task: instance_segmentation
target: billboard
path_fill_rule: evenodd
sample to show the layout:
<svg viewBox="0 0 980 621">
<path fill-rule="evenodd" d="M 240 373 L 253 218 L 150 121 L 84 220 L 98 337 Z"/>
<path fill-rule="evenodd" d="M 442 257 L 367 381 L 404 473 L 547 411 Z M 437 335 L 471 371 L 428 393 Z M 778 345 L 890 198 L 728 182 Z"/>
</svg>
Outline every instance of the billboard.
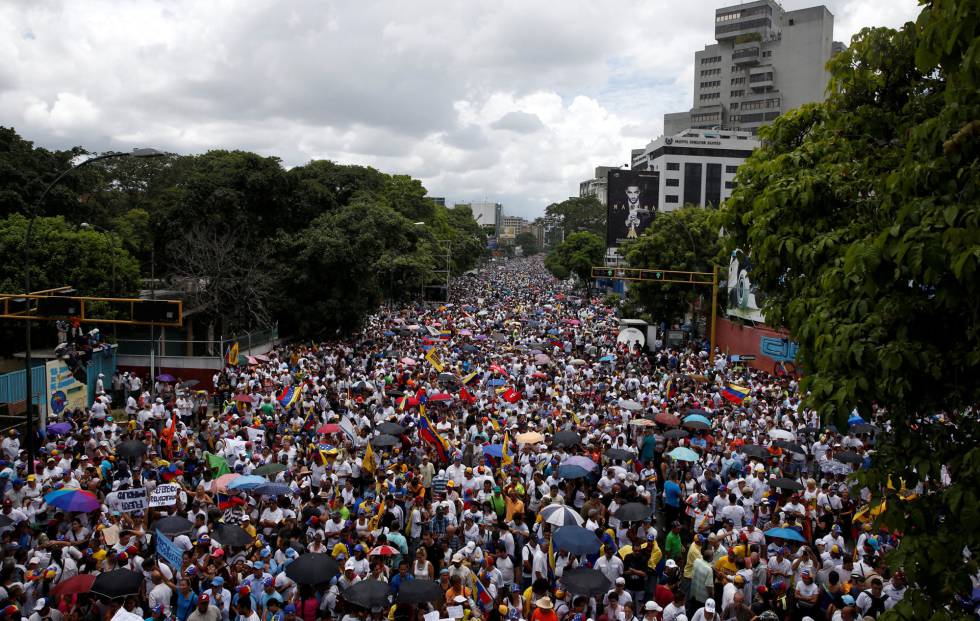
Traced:
<svg viewBox="0 0 980 621">
<path fill-rule="evenodd" d="M 764 302 L 765 296 L 755 288 L 750 279 L 752 266 L 749 255 L 740 249 L 736 249 L 731 253 L 727 283 L 728 302 L 727 315 L 764 324 L 765 320 L 760 309 Z"/>
<path fill-rule="evenodd" d="M 607 172 L 607 247 L 617 247 L 622 243 L 639 237 L 655 216 L 659 205 L 659 172 L 650 171 L 619 170 L 615 169 Z"/>
<path fill-rule="evenodd" d="M 87 385 L 78 381 L 67 364 L 59 358 L 46 362 L 47 389 L 49 400 L 49 412 L 53 415 L 59 415 L 65 410 L 84 409 L 88 407 L 88 390 Z"/>
</svg>

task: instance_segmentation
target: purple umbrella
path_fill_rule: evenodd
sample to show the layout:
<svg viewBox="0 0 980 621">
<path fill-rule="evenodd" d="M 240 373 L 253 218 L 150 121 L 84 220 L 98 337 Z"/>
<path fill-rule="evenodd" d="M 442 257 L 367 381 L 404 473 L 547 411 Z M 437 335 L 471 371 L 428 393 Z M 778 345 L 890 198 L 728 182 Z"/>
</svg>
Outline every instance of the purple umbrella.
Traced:
<svg viewBox="0 0 980 621">
<path fill-rule="evenodd" d="M 175 381 L 176 377 L 166 373 L 164 373 L 157 376 L 156 380 L 161 382 L 170 383 Z"/>
<path fill-rule="evenodd" d="M 598 467 L 596 463 L 587 457 L 581 456 L 573 456 L 564 460 L 561 464 L 562 466 L 571 465 L 578 466 L 588 471 L 592 471 Z"/>
<path fill-rule="evenodd" d="M 67 434 L 71 431 L 72 427 L 70 423 L 63 422 L 65 423 L 57 423 L 48 425 L 46 430 L 48 435 L 63 435 Z"/>
</svg>

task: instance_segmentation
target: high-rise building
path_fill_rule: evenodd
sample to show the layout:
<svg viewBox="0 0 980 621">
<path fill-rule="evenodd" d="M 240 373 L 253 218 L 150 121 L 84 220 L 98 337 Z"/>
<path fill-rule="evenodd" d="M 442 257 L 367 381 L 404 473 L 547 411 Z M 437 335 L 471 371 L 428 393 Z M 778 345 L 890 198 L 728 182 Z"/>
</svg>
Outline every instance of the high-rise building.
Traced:
<svg viewBox="0 0 980 621">
<path fill-rule="evenodd" d="M 471 208 L 474 218 L 481 227 L 494 235 L 499 235 L 502 217 L 502 206 L 500 203 L 486 202 L 475 202 L 468 204 Z"/>
<path fill-rule="evenodd" d="M 674 136 L 688 129 L 712 128 L 755 131 L 784 112 L 806 103 L 824 100 L 829 77 L 826 64 L 833 54 L 844 48 L 842 43 L 833 41 L 834 16 L 822 5 L 787 12 L 774 0 L 756 0 L 751 2 L 717 9 L 715 13 L 715 42 L 695 53 L 693 108 L 686 112 L 671 113 L 664 116 L 664 135 Z"/>
<path fill-rule="evenodd" d="M 609 171 L 618 169 L 620 167 L 610 166 L 599 166 L 595 168 L 594 178 L 580 182 L 580 186 L 579 197 L 596 197 L 603 206 L 607 206 L 607 176 Z"/>
</svg>

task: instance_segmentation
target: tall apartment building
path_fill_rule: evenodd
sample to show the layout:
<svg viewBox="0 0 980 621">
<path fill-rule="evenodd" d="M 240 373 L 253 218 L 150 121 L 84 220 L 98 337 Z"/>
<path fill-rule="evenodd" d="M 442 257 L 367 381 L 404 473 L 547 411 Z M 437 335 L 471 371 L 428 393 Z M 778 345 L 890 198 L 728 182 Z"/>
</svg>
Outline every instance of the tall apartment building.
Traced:
<svg viewBox="0 0 980 621">
<path fill-rule="evenodd" d="M 499 235 L 502 218 L 502 206 L 500 203 L 486 202 L 473 202 L 469 204 L 474 218 L 481 227 L 486 231 L 494 235 Z"/>
<path fill-rule="evenodd" d="M 720 128 L 755 131 L 784 112 L 806 103 L 824 100 L 829 77 L 825 65 L 832 55 L 844 47 L 842 43 L 833 41 L 834 17 L 824 5 L 786 12 L 775 0 L 758 0 L 717 9 L 715 13 L 715 43 L 695 53 L 693 108 L 686 112 L 672 113 L 664 115 L 664 135 L 673 136 L 691 128 Z"/>
<path fill-rule="evenodd" d="M 591 196 L 597 198 L 603 206 L 607 206 L 607 176 L 609 171 L 618 169 L 620 167 L 610 166 L 599 166 L 595 168 L 594 178 L 580 182 L 579 186 L 579 197 L 587 197 Z"/>
</svg>

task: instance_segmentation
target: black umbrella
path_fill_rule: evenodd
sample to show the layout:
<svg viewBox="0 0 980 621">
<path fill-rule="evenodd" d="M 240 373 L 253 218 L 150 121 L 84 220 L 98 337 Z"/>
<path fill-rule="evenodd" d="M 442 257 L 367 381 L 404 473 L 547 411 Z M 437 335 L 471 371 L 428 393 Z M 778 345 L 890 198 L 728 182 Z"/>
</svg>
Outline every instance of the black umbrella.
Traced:
<svg viewBox="0 0 980 621">
<path fill-rule="evenodd" d="M 858 464 L 862 463 L 864 459 L 861 455 L 853 451 L 842 451 L 842 452 L 834 454 L 834 459 L 843 463 Z"/>
<path fill-rule="evenodd" d="M 116 449 L 117 455 L 129 458 L 135 458 L 143 456 L 147 452 L 148 448 L 144 443 L 138 440 L 133 439 L 122 442 Z"/>
<path fill-rule="evenodd" d="M 849 431 L 852 431 L 856 433 L 874 433 L 878 431 L 878 428 L 873 425 L 866 423 L 858 423 L 850 426 Z"/>
<path fill-rule="evenodd" d="M 355 383 L 352 387 L 352 391 L 360 393 L 363 392 L 373 392 L 373 386 L 362 380 Z"/>
<path fill-rule="evenodd" d="M 552 444 L 556 446 L 569 446 L 567 447 L 575 446 L 581 443 L 582 439 L 577 433 L 570 431 L 560 431 L 555 433 L 552 440 Z"/>
<path fill-rule="evenodd" d="M 605 594 L 611 587 L 611 582 L 603 573 L 595 569 L 581 567 L 564 571 L 562 576 L 561 581 L 566 590 L 576 595 L 585 595 L 589 596 Z"/>
<path fill-rule="evenodd" d="M 339 573 L 339 566 L 335 559 L 328 554 L 322 553 L 307 553 L 301 555 L 286 567 L 285 574 L 299 584 L 315 585 L 328 582 Z"/>
<path fill-rule="evenodd" d="M 188 533 L 193 530 L 194 524 L 189 520 L 180 516 L 170 516 L 159 519 L 153 526 L 154 529 L 160 531 L 169 537 Z"/>
<path fill-rule="evenodd" d="M 401 397 L 405 395 L 404 391 L 403 391 L 396 389 L 391 389 L 386 392 L 387 396 L 392 397 Z"/>
<path fill-rule="evenodd" d="M 502 333 L 493 333 L 491 336 L 492 340 L 496 341 L 497 342 L 502 342 L 507 340 L 507 335 Z"/>
<path fill-rule="evenodd" d="M 690 435 L 688 431 L 681 429 L 673 429 L 664 433 L 664 437 L 667 439 L 681 439 L 686 438 Z"/>
<path fill-rule="evenodd" d="M 635 503 L 627 503 L 617 509 L 613 514 L 615 518 L 625 522 L 636 522 L 646 520 L 652 515 L 653 509 L 647 504 Z"/>
<path fill-rule="evenodd" d="M 199 380 L 186 380 L 188 381 L 181 382 L 178 386 L 179 388 L 186 389 L 192 388 L 196 386 L 200 383 Z"/>
<path fill-rule="evenodd" d="M 341 592 L 341 597 L 349 603 L 365 608 L 381 607 L 388 605 L 388 597 L 391 589 L 387 583 L 372 579 L 367 579 L 356 583 Z"/>
<path fill-rule="evenodd" d="M 387 434 L 381 434 L 370 439 L 370 444 L 374 447 L 391 447 L 400 444 L 400 440 L 395 436 Z"/>
<path fill-rule="evenodd" d="M 630 460 L 635 458 L 634 452 L 625 449 L 617 448 L 611 448 L 604 453 L 605 457 L 612 460 Z"/>
<path fill-rule="evenodd" d="M 754 457 L 760 459 L 766 459 L 770 457 L 768 450 L 764 446 L 756 445 L 744 445 L 741 450 L 741 452 L 750 457 Z"/>
<path fill-rule="evenodd" d="M 473 345 L 469 344 L 466 344 L 462 346 L 463 351 L 470 352 L 470 353 L 479 351 L 479 348 Z"/>
<path fill-rule="evenodd" d="M 234 524 L 220 524 L 214 532 L 214 539 L 224 546 L 233 546 L 238 547 L 250 545 L 255 540 L 246 531 L 239 526 Z"/>
<path fill-rule="evenodd" d="M 403 435 L 406 431 L 405 427 L 396 423 L 387 421 L 381 423 L 377 426 L 377 430 L 383 434 L 387 434 L 393 436 Z"/>
<path fill-rule="evenodd" d="M 396 603 L 415 604 L 433 602 L 437 603 L 442 601 L 444 597 L 444 593 L 439 583 L 433 580 L 423 579 L 417 579 L 409 581 L 403 582 L 400 586 L 395 599 Z"/>
<path fill-rule="evenodd" d="M 795 453 L 804 454 L 806 453 L 802 446 L 789 441 L 783 440 L 776 440 L 771 444 L 775 447 L 790 451 Z"/>
<path fill-rule="evenodd" d="M 802 484 L 794 480 L 786 478 L 780 478 L 774 480 L 771 484 L 772 486 L 783 490 L 794 491 L 801 491 L 805 488 Z"/>
<path fill-rule="evenodd" d="M 287 466 L 284 464 L 276 462 L 272 462 L 270 463 L 264 464 L 256 468 L 252 472 L 252 474 L 260 476 L 273 475 L 286 470 Z"/>
<path fill-rule="evenodd" d="M 143 574 L 129 569 L 116 569 L 98 575 L 89 592 L 109 598 L 114 599 L 137 594 L 144 581 Z"/>
</svg>

